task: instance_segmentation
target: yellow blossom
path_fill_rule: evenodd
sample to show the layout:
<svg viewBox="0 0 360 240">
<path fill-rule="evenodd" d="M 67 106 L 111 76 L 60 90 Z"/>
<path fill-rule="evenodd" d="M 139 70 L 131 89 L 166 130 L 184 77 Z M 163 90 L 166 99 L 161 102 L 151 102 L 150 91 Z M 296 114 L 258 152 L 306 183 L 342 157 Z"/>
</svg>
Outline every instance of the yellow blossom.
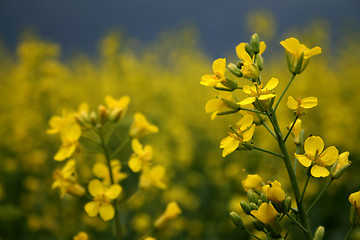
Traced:
<svg viewBox="0 0 360 240">
<path fill-rule="evenodd" d="M 148 189 L 152 187 L 153 186 L 157 187 L 161 189 L 166 189 L 167 187 L 165 183 L 164 184 L 163 179 L 165 175 L 165 169 L 162 165 L 157 165 L 151 168 L 146 166 L 143 170 L 139 180 L 139 187 L 141 188 Z"/>
<path fill-rule="evenodd" d="M 259 192 L 262 188 L 262 185 L 263 181 L 261 177 L 260 176 L 256 174 L 252 175 L 253 174 L 248 174 L 246 179 L 242 181 L 242 185 L 244 189 L 246 192 L 251 189 L 252 190 L 259 190 Z"/>
<path fill-rule="evenodd" d="M 131 156 L 128 164 L 130 169 L 134 172 L 140 172 L 144 165 L 148 164 L 151 160 L 153 156 L 153 150 L 151 146 L 150 145 L 146 145 L 145 147 L 142 146 L 138 139 L 134 138 L 132 141 L 131 145 L 134 152 Z"/>
<path fill-rule="evenodd" d="M 69 127 L 70 126 L 74 123 L 74 116 L 75 115 L 66 113 L 66 111 L 63 111 L 62 113 L 62 117 L 58 116 L 54 116 L 50 118 L 49 123 L 49 124 L 51 128 L 47 130 L 46 131 L 47 134 L 52 134 L 61 133 L 62 130 Z"/>
<path fill-rule="evenodd" d="M 166 223 L 178 217 L 178 215 L 182 212 L 180 208 L 176 202 L 170 202 L 167 206 L 165 212 L 159 217 L 155 220 L 154 224 L 155 228 L 160 228 L 164 227 Z"/>
<path fill-rule="evenodd" d="M 312 136 L 307 138 L 304 144 L 305 155 L 300 155 L 295 153 L 295 156 L 298 160 L 303 166 L 308 167 L 312 166 L 311 169 L 311 175 L 315 177 L 325 177 L 329 175 L 329 172 L 326 166 L 329 166 L 335 163 L 338 157 L 338 151 L 335 146 L 331 146 L 327 148 L 323 151 L 324 147 L 324 143 L 321 137 L 316 136 Z"/>
<path fill-rule="evenodd" d="M 106 187 L 107 186 L 111 185 L 111 182 L 109 169 L 107 165 L 101 162 L 98 162 L 94 164 L 93 169 L 92 169 L 95 176 L 99 178 L 103 179 L 103 183 Z M 129 176 L 125 173 L 120 172 L 121 168 L 121 164 L 119 160 L 111 160 L 111 166 L 114 183 L 118 183 L 122 180 Z"/>
<path fill-rule="evenodd" d="M 88 240 L 89 238 L 88 234 L 85 232 L 80 232 L 75 236 L 74 235 L 73 240 Z"/>
<path fill-rule="evenodd" d="M 84 208 L 88 215 L 92 217 L 97 216 L 98 212 L 103 220 L 107 221 L 113 218 L 115 214 L 114 208 L 111 203 L 111 200 L 116 199 L 122 191 L 121 185 L 115 184 L 109 187 L 105 187 L 99 180 L 95 179 L 90 182 L 88 188 L 90 195 L 94 197 L 93 201 L 87 203 Z"/>
<path fill-rule="evenodd" d="M 66 193 L 71 194 L 77 196 L 81 196 L 85 194 L 85 190 L 82 186 L 77 183 L 77 176 L 75 168 L 77 162 L 73 159 L 69 159 L 66 163 L 63 168 L 59 169 L 56 169 L 53 174 L 53 177 L 54 181 L 52 185 L 52 189 L 57 188 L 59 188 L 61 197 L 63 197 Z"/>
<path fill-rule="evenodd" d="M 206 113 L 211 113 L 212 111 L 211 120 L 214 120 L 219 112 L 224 111 L 224 110 L 229 108 L 228 106 L 221 98 L 231 101 L 233 98 L 233 94 L 230 92 L 224 92 L 219 95 L 218 98 L 212 99 L 207 102 L 205 106 L 205 109 Z"/>
<path fill-rule="evenodd" d="M 233 129 L 234 133 L 228 132 L 229 136 L 221 140 L 220 144 L 220 148 L 223 148 L 222 156 L 224 157 L 236 150 L 240 144 L 246 142 L 250 141 L 254 133 L 255 129 L 255 124 L 253 124 L 253 116 L 249 114 L 247 114 L 243 116 L 243 117 L 237 124 L 237 129 Z"/>
<path fill-rule="evenodd" d="M 249 54 L 246 52 L 244 52 L 241 57 L 243 60 L 242 64 L 241 71 L 244 77 L 252 79 L 256 79 L 258 78 L 260 73 L 259 69 L 257 65 L 253 63 L 253 61 Z"/>
<path fill-rule="evenodd" d="M 333 166 L 331 170 L 331 177 L 335 179 L 339 178 L 346 169 L 351 165 L 351 161 L 348 160 L 350 152 L 344 152 L 340 154 L 337 161 L 336 162 Z"/>
<path fill-rule="evenodd" d="M 270 182 L 262 187 L 263 191 L 265 194 L 268 200 L 269 200 L 274 203 L 281 203 L 285 198 L 285 193 L 282 189 L 281 187 L 281 183 L 276 180 L 274 182 Z"/>
<path fill-rule="evenodd" d="M 117 100 L 112 97 L 113 96 L 107 95 L 105 98 L 105 102 L 110 111 L 109 112 L 110 118 L 112 118 L 115 120 L 119 119 L 119 118 L 125 114 L 129 103 L 130 103 L 130 97 L 126 96 L 122 96 L 121 98 Z"/>
<path fill-rule="evenodd" d="M 135 113 L 134 116 L 134 120 L 131 126 L 129 131 L 129 135 L 133 138 L 140 138 L 152 133 L 157 133 L 158 131 L 158 127 L 149 123 L 144 115 L 140 113 Z"/>
<path fill-rule="evenodd" d="M 80 138 L 81 134 L 81 130 L 80 126 L 76 125 L 71 126 L 63 129 L 60 134 L 62 142 L 62 144 L 55 156 L 54 159 L 58 161 L 62 161 L 72 156 L 75 151 L 78 147 L 79 146 L 78 139 Z"/>
<path fill-rule="evenodd" d="M 277 95 L 276 94 L 269 92 L 272 90 L 277 86 L 279 82 L 277 78 L 271 78 L 268 82 L 264 88 L 262 83 L 259 85 L 256 83 L 252 86 L 245 85 L 243 88 L 243 92 L 249 95 L 250 96 L 239 103 L 241 105 L 245 105 L 253 103 L 256 99 L 261 100 L 261 101 L 270 99 L 275 97 Z"/>
<path fill-rule="evenodd" d="M 303 131 L 301 127 L 302 122 L 301 119 L 297 119 L 292 129 L 291 133 L 294 139 L 294 143 L 297 144 L 302 144 L 302 137 L 303 139 L 302 135 L 302 131 Z M 293 123 L 292 122 L 289 126 L 289 128 L 291 127 Z"/>
<path fill-rule="evenodd" d="M 295 110 L 296 115 L 299 116 L 305 114 L 305 109 L 309 109 L 314 107 L 318 105 L 318 99 L 315 97 L 307 97 L 303 99 L 298 98 L 297 102 L 292 96 L 289 96 L 288 98 L 287 105 L 289 108 Z"/>
<path fill-rule="evenodd" d="M 200 83 L 205 86 L 209 86 L 210 87 L 215 86 L 220 83 L 224 81 L 225 81 L 226 59 L 224 58 L 220 58 L 218 59 L 217 59 L 213 62 L 212 67 L 214 75 L 209 75 L 207 74 L 202 76 L 201 81 Z"/>
<path fill-rule="evenodd" d="M 311 57 L 315 55 L 317 55 L 321 53 L 321 48 L 317 46 L 311 49 L 308 48 L 304 45 L 302 44 L 295 38 L 292 37 L 280 42 L 280 44 L 284 47 L 286 51 L 288 64 L 290 72 L 294 73 L 295 74 L 299 74 L 305 69 L 309 62 Z"/>
<path fill-rule="evenodd" d="M 254 216 L 260 221 L 266 225 L 267 225 L 271 226 L 274 230 L 279 232 L 279 227 L 276 217 L 278 214 L 278 213 L 274 207 L 270 204 L 266 203 L 262 203 L 258 209 L 259 210 L 252 210 L 251 213 Z"/>
</svg>

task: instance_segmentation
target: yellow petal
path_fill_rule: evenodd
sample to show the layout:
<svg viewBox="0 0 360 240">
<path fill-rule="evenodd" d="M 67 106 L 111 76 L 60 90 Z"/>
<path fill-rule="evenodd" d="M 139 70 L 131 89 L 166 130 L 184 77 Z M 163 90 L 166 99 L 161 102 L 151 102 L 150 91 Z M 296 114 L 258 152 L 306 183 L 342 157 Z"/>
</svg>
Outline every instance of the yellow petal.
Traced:
<svg viewBox="0 0 360 240">
<path fill-rule="evenodd" d="M 285 192 L 280 188 L 282 187 L 273 186 L 269 188 L 268 189 L 266 192 L 266 196 L 270 201 L 275 202 L 281 203 L 285 198 Z"/>
<path fill-rule="evenodd" d="M 297 101 L 291 96 L 288 97 L 287 106 L 291 109 L 296 110 L 298 107 L 298 101 Z"/>
<path fill-rule="evenodd" d="M 105 221 L 107 221 L 113 218 L 115 214 L 115 212 L 113 206 L 109 203 L 105 203 L 100 207 L 99 211 L 101 218 Z"/>
<path fill-rule="evenodd" d="M 107 166 L 106 166 L 102 163 L 96 162 L 98 163 L 95 163 L 92 170 L 95 176 L 99 178 L 105 178 L 108 174 L 109 176 L 109 171 Z"/>
<path fill-rule="evenodd" d="M 74 124 L 74 125 L 71 126 L 63 129 L 63 131 L 61 133 L 61 138 L 63 142 L 68 140 L 69 141 L 75 141 L 79 139 L 81 135 L 81 130 L 80 126 Z"/>
<path fill-rule="evenodd" d="M 245 114 L 242 118 L 237 124 L 237 126 L 239 126 L 241 130 L 242 131 L 243 131 L 249 127 L 253 122 L 253 116 L 249 114 Z"/>
<path fill-rule="evenodd" d="M 256 97 L 249 97 L 245 99 L 240 102 L 239 101 L 239 105 L 247 105 L 253 103 L 256 99 Z"/>
<path fill-rule="evenodd" d="M 301 155 L 294 153 L 296 159 L 305 167 L 309 167 L 311 165 L 312 161 L 305 156 L 303 155 Z"/>
<path fill-rule="evenodd" d="M 279 81 L 277 78 L 271 78 L 267 83 L 264 88 L 265 89 L 269 90 L 273 90 L 278 85 Z"/>
<path fill-rule="evenodd" d="M 90 182 L 88 186 L 89 193 L 94 197 L 95 197 L 99 194 L 105 193 L 104 192 L 105 190 L 104 185 L 98 180 L 97 179 L 90 181 Z"/>
<path fill-rule="evenodd" d="M 203 76 L 202 76 L 200 84 L 204 85 L 205 86 L 211 87 L 217 85 L 221 80 L 216 77 L 217 76 L 209 75 L 205 75 Z"/>
<path fill-rule="evenodd" d="M 242 54 L 246 52 L 245 47 L 245 43 L 243 42 L 239 44 L 236 46 L 236 53 L 239 59 L 243 60 L 242 58 Z"/>
<path fill-rule="evenodd" d="M 292 37 L 285 40 L 286 41 L 281 41 L 280 43 L 288 52 L 296 57 L 299 57 L 302 51 L 300 44 L 300 42 L 295 38 Z"/>
<path fill-rule="evenodd" d="M 133 138 L 131 143 L 133 151 L 137 154 L 142 154 L 143 150 L 143 147 L 137 138 Z"/>
<path fill-rule="evenodd" d="M 222 156 L 224 157 L 236 150 L 236 149 L 239 145 L 240 142 L 237 140 L 229 136 L 222 140 L 220 144 L 220 148 L 223 148 Z"/>
<path fill-rule="evenodd" d="M 97 215 L 99 211 L 99 203 L 94 201 L 90 201 L 92 202 L 88 202 L 84 207 L 84 208 L 86 212 L 89 216 L 93 217 Z"/>
<path fill-rule="evenodd" d="M 132 155 L 128 163 L 129 167 L 133 172 L 137 172 L 141 171 L 143 163 L 140 158 L 135 155 Z"/>
<path fill-rule="evenodd" d="M 208 113 L 221 110 L 225 105 L 223 101 L 219 99 L 212 99 L 210 100 L 206 103 L 205 108 L 206 113 Z"/>
<path fill-rule="evenodd" d="M 309 109 L 318 105 L 318 99 L 315 97 L 309 97 L 302 99 L 300 105 L 301 103 L 301 106 L 307 109 Z"/>
<path fill-rule="evenodd" d="M 335 146 L 331 146 L 327 148 L 326 148 L 322 154 L 319 157 L 325 164 L 329 166 L 335 163 L 338 158 L 338 150 Z"/>
<path fill-rule="evenodd" d="M 349 196 L 349 200 L 350 202 L 354 207 L 359 208 L 360 206 L 360 191 L 353 193 Z"/>
<path fill-rule="evenodd" d="M 222 77 L 225 75 L 226 63 L 226 59 L 224 58 L 219 58 L 214 61 L 212 66 L 214 74 L 219 76 Z"/>
<path fill-rule="evenodd" d="M 271 224 L 274 219 L 277 215 L 278 213 L 272 205 L 267 203 L 262 203 L 258 210 L 252 210 L 251 213 L 253 215 L 259 220 L 265 224 Z"/>
<path fill-rule="evenodd" d="M 117 184 L 114 184 L 112 185 L 106 190 L 105 195 L 110 199 L 116 199 L 122 191 L 122 187 L 121 186 Z"/>
<path fill-rule="evenodd" d="M 315 47 L 309 50 L 308 54 L 307 52 L 307 57 L 312 57 L 312 56 L 320 54 L 322 52 L 320 47 L 316 46 L 318 47 Z"/>
<path fill-rule="evenodd" d="M 250 64 L 251 65 L 253 63 L 251 58 L 249 54 L 246 52 L 244 52 L 241 56 L 244 61 L 245 64 Z"/>
<path fill-rule="evenodd" d="M 256 174 L 252 175 L 253 174 L 248 174 L 246 179 L 242 181 L 242 184 L 245 191 L 247 191 L 251 189 L 261 190 L 261 185 L 263 181 L 261 177 L 260 176 Z"/>
<path fill-rule="evenodd" d="M 304 149 L 306 153 L 309 158 L 314 158 L 316 153 L 319 154 L 323 151 L 324 147 L 324 143 L 320 136 L 312 136 L 308 138 L 307 138 L 304 144 Z"/>
<path fill-rule="evenodd" d="M 62 145 L 54 157 L 54 160 L 58 161 L 62 161 L 72 156 L 76 149 L 76 145 L 74 144 L 70 144 L 72 145 Z"/>
<path fill-rule="evenodd" d="M 260 44 L 260 48 L 259 53 L 261 56 L 266 49 L 266 45 L 264 41 L 261 41 Z"/>
<path fill-rule="evenodd" d="M 264 94 L 260 95 L 258 99 L 261 100 L 265 100 L 273 98 L 277 95 L 275 94 Z"/>
<path fill-rule="evenodd" d="M 108 94 L 105 98 L 105 102 L 107 106 L 111 109 L 115 108 L 116 106 L 117 101 L 111 96 L 109 95 Z"/>
<path fill-rule="evenodd" d="M 329 175 L 329 171 L 324 167 L 316 165 L 314 165 L 311 169 L 311 175 L 318 178 L 321 177 L 327 177 Z"/>
<path fill-rule="evenodd" d="M 255 129 L 255 124 L 254 124 L 249 128 L 251 129 L 246 130 L 243 134 L 243 141 L 245 142 L 250 141 L 254 133 Z"/>
</svg>

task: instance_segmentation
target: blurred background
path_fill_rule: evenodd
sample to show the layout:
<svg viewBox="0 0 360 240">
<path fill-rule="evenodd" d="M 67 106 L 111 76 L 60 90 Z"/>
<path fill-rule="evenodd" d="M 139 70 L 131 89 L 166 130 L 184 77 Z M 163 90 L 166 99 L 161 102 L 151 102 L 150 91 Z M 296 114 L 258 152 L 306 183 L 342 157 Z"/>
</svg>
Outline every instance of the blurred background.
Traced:
<svg viewBox="0 0 360 240">
<path fill-rule="evenodd" d="M 116 98 L 126 94 L 132 99 L 123 128 L 130 126 L 132 113 L 142 112 L 159 127 L 160 133 L 147 137 L 154 149 L 154 161 L 166 165 L 168 190 L 155 190 L 141 195 L 124 214 L 129 240 L 145 232 L 169 201 L 177 201 L 183 210 L 182 216 L 157 235 L 157 239 L 247 239 L 248 235 L 235 229 L 228 216 L 229 211 L 237 211 L 249 225 L 251 221 L 241 213 L 239 202 L 247 197 L 240 183 L 246 176 L 244 169 L 251 174 L 260 174 L 264 180 L 279 180 L 289 195 L 291 191 L 283 163 L 274 157 L 256 152 L 236 152 L 223 159 L 219 143 L 227 134 L 229 124 L 236 122 L 240 115 L 218 117 L 212 122 L 204 110 L 205 103 L 216 95 L 216 91 L 198 84 L 202 75 L 211 73 L 211 65 L 214 59 L 225 56 L 229 62 L 236 62 L 235 46 L 241 42 L 248 42 L 255 31 L 268 44 L 264 56 L 263 80 L 276 77 L 281 81 L 277 91 L 283 90 L 290 78 L 280 41 L 293 35 L 309 47 L 320 46 L 323 53 L 313 58 L 307 68 L 293 83 L 288 94 L 297 97 L 317 96 L 320 104 L 302 117 L 305 136 L 318 135 L 324 139 L 326 146 L 336 145 L 340 152 L 350 151 L 351 168 L 338 180 L 332 184 L 322 201 L 309 216 L 315 230 L 320 224 L 326 227 L 326 239 L 343 239 L 348 228 L 349 194 L 360 190 L 359 161 L 360 125 L 358 121 L 360 109 L 360 89 L 358 85 L 360 73 L 360 4 L 357 0 L 337 1 L 301 1 L 296 4 L 286 1 L 179 1 L 90 1 L 0 0 L 0 109 L 1 113 L 0 122 L 0 239 L 70 239 L 80 230 L 87 231 L 92 239 L 111 239 L 111 224 L 105 223 L 99 218 L 89 218 L 83 210 L 84 201 L 71 197 L 60 198 L 58 191 L 51 189 L 53 170 L 61 166 L 52 159 L 60 144 L 60 140 L 45 133 L 51 116 L 61 114 L 62 110 L 76 111 L 81 102 L 87 102 L 94 111 L 108 93 Z M 88 159 L 98 157 L 86 154 L 78 156 L 79 177 L 85 186 L 92 177 Z M 260 127 L 255 131 L 254 142 L 263 148 L 278 151 L 277 146 L 269 134 Z M 310 204 L 328 180 L 311 178 L 305 201 Z M 284 130 L 293 119 L 293 115 L 284 102 L 279 106 L 279 120 Z M 299 167 L 298 172 L 302 186 L 305 168 Z M 124 160 L 130 157 L 131 151 L 130 144 L 124 154 Z M 303 239 L 296 231 L 288 239 Z M 355 231 L 351 239 L 360 239 L 360 232 Z M 289 140 L 289 152 L 296 150 Z M 246 83 L 244 79 L 236 80 L 242 84 Z"/>
</svg>

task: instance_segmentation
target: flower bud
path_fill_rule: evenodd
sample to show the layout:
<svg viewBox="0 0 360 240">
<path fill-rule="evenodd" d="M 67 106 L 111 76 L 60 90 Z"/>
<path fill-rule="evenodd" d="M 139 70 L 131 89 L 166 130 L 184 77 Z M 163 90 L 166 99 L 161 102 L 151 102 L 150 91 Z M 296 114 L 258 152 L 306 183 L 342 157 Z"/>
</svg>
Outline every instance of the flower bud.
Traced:
<svg viewBox="0 0 360 240">
<path fill-rule="evenodd" d="M 251 47 L 255 54 L 259 53 L 260 49 L 260 41 L 259 37 L 257 33 L 256 33 L 252 35 L 250 42 Z"/>
<path fill-rule="evenodd" d="M 224 98 L 220 98 L 227 106 L 228 107 L 234 110 L 239 110 L 239 106 L 238 104 L 234 102 Z"/>
<path fill-rule="evenodd" d="M 113 109 L 110 113 L 109 116 L 109 120 L 113 122 L 117 122 L 122 116 L 124 112 L 124 109 L 120 108 L 115 108 L 117 109 Z"/>
<path fill-rule="evenodd" d="M 263 230 L 265 226 L 261 221 L 257 220 L 253 220 L 253 224 L 256 230 L 261 231 Z"/>
<path fill-rule="evenodd" d="M 332 178 L 334 179 L 338 179 L 343 173 L 351 164 L 351 163 L 348 159 L 349 155 L 349 152 L 344 152 L 339 155 L 338 159 L 331 169 L 331 173 L 330 173 Z"/>
<path fill-rule="evenodd" d="M 261 72 L 263 69 L 263 63 L 264 61 L 262 56 L 260 55 L 259 54 L 256 58 L 256 64 L 258 67 Z"/>
<path fill-rule="evenodd" d="M 230 217 L 233 222 L 237 228 L 241 229 L 239 230 L 245 229 L 245 226 L 241 218 L 236 212 L 232 211 L 231 213 L 230 211 Z"/>
<path fill-rule="evenodd" d="M 234 64 L 233 63 L 229 63 L 227 67 L 230 72 L 234 75 L 238 77 L 242 77 L 242 73 L 238 67 Z"/>
<path fill-rule="evenodd" d="M 93 110 L 90 114 L 90 118 L 91 124 L 95 127 L 97 123 L 96 124 L 96 119 L 97 117 L 95 112 Z"/>
<path fill-rule="evenodd" d="M 100 122 L 101 124 L 105 124 L 107 120 L 108 114 L 107 109 L 104 105 L 100 105 L 98 108 Z"/>
<path fill-rule="evenodd" d="M 74 118 L 77 123 L 81 126 L 84 126 L 85 124 L 80 116 L 81 115 L 75 115 Z"/>
<path fill-rule="evenodd" d="M 315 233 L 314 238 L 314 240 L 322 240 L 324 236 L 325 232 L 325 228 L 323 226 L 319 226 Z"/>
<path fill-rule="evenodd" d="M 258 210 L 258 205 L 254 203 L 250 203 L 250 206 L 251 210 Z"/>
<path fill-rule="evenodd" d="M 241 207 L 245 214 L 246 213 L 248 216 L 251 212 L 251 209 L 249 205 L 244 201 L 241 201 L 240 204 Z"/>
<path fill-rule="evenodd" d="M 248 43 L 245 43 L 245 51 L 248 53 L 251 58 L 253 57 L 254 53 L 253 49 L 251 47 Z"/>
<path fill-rule="evenodd" d="M 268 203 L 268 199 L 266 197 L 265 193 L 261 193 L 260 197 L 262 201 L 262 202 L 267 203 Z"/>
<path fill-rule="evenodd" d="M 250 203 L 256 203 L 258 199 L 255 193 L 251 190 L 250 189 L 247 193 L 247 196 Z"/>
<path fill-rule="evenodd" d="M 304 70 L 306 66 L 305 66 L 303 70 L 302 68 L 304 57 L 304 52 L 302 52 L 300 56 L 297 60 L 293 73 L 295 74 L 299 74 Z"/>
<path fill-rule="evenodd" d="M 288 212 L 291 208 L 291 204 L 292 200 L 291 197 L 286 197 L 282 202 L 281 206 L 282 204 L 282 210 L 284 213 Z"/>
</svg>

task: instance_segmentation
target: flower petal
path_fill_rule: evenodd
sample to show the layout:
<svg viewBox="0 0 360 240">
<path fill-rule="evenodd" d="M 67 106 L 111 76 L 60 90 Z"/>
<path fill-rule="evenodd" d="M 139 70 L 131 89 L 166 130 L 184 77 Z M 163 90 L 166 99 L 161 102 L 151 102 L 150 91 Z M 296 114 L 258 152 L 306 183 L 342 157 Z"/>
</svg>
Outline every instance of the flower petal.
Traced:
<svg viewBox="0 0 360 240">
<path fill-rule="evenodd" d="M 277 95 L 275 94 L 264 94 L 260 95 L 258 99 L 261 100 L 265 100 L 273 98 Z"/>
<path fill-rule="evenodd" d="M 93 217 L 97 215 L 99 211 L 99 203 L 94 201 L 90 201 L 92 202 L 88 202 L 84 207 L 84 208 L 86 212 L 89 216 Z"/>
<path fill-rule="evenodd" d="M 309 109 L 318 105 L 318 99 L 315 97 L 307 97 L 301 100 L 301 106 L 307 109 Z"/>
<path fill-rule="evenodd" d="M 288 97 L 287 106 L 291 109 L 296 110 L 298 107 L 298 101 L 297 101 L 291 96 Z"/>
<path fill-rule="evenodd" d="M 245 114 L 239 122 L 238 120 L 237 126 L 239 126 L 241 131 L 243 131 L 249 127 L 253 122 L 253 116 L 249 114 Z"/>
<path fill-rule="evenodd" d="M 128 163 L 129 167 L 133 172 L 137 172 L 141 171 L 143 163 L 140 158 L 135 155 L 132 155 Z"/>
<path fill-rule="evenodd" d="M 220 78 L 219 80 L 216 76 L 212 75 L 203 75 L 201 79 L 200 84 L 204 85 L 205 86 L 211 87 L 214 86 L 220 82 Z"/>
<path fill-rule="evenodd" d="M 255 124 L 253 124 L 250 129 L 249 129 L 244 132 L 243 133 L 243 141 L 245 142 L 250 141 L 250 140 L 252 137 L 254 133 L 255 129 Z"/>
<path fill-rule="evenodd" d="M 313 162 L 304 155 L 301 155 L 294 153 L 296 159 L 305 167 L 309 167 L 311 164 Z"/>
<path fill-rule="evenodd" d="M 252 103 L 257 99 L 254 97 L 249 97 L 245 99 L 240 102 L 239 101 L 239 105 L 247 105 Z"/>
<path fill-rule="evenodd" d="M 243 42 L 237 45 L 235 51 L 236 49 L 236 53 L 239 59 L 243 60 L 242 58 L 242 54 L 246 52 L 245 47 L 245 43 Z"/>
<path fill-rule="evenodd" d="M 324 147 L 324 143 L 320 136 L 312 136 L 308 138 L 307 138 L 304 144 L 304 149 L 306 153 L 309 158 L 314 158 L 315 156 L 315 154 L 319 154 L 323 151 Z"/>
<path fill-rule="evenodd" d="M 220 148 L 223 148 L 222 156 L 224 157 L 233 152 L 236 150 L 240 143 L 239 141 L 229 136 L 222 140 L 220 144 Z"/>
<path fill-rule="evenodd" d="M 327 148 L 326 148 L 322 154 L 319 157 L 325 164 L 329 166 L 334 164 L 338 158 L 339 153 L 337 148 L 335 146 L 331 146 Z"/>
<path fill-rule="evenodd" d="M 271 78 L 267 83 L 264 88 L 265 89 L 269 90 L 273 90 L 278 85 L 279 81 L 277 78 Z"/>
<path fill-rule="evenodd" d="M 97 179 L 90 181 L 90 182 L 88 186 L 89 193 L 94 197 L 95 197 L 99 194 L 103 193 L 105 190 L 104 185 L 98 180 Z"/>
<path fill-rule="evenodd" d="M 327 177 L 329 175 L 329 171 L 324 167 L 316 165 L 314 165 L 311 169 L 311 175 L 318 178 L 321 177 Z"/>
<path fill-rule="evenodd" d="M 214 61 L 212 66 L 214 74 L 219 76 L 222 77 L 225 75 L 226 63 L 226 59 L 224 58 L 219 58 Z"/>
<path fill-rule="evenodd" d="M 117 198 L 122 191 L 122 187 L 120 185 L 116 184 L 113 184 L 115 185 L 111 185 L 106 191 L 105 194 L 109 199 L 113 199 Z"/>
<path fill-rule="evenodd" d="M 113 206 L 109 203 L 105 203 L 100 207 L 99 211 L 100 215 L 103 220 L 107 221 L 113 218 L 115 214 L 115 212 Z"/>
</svg>

